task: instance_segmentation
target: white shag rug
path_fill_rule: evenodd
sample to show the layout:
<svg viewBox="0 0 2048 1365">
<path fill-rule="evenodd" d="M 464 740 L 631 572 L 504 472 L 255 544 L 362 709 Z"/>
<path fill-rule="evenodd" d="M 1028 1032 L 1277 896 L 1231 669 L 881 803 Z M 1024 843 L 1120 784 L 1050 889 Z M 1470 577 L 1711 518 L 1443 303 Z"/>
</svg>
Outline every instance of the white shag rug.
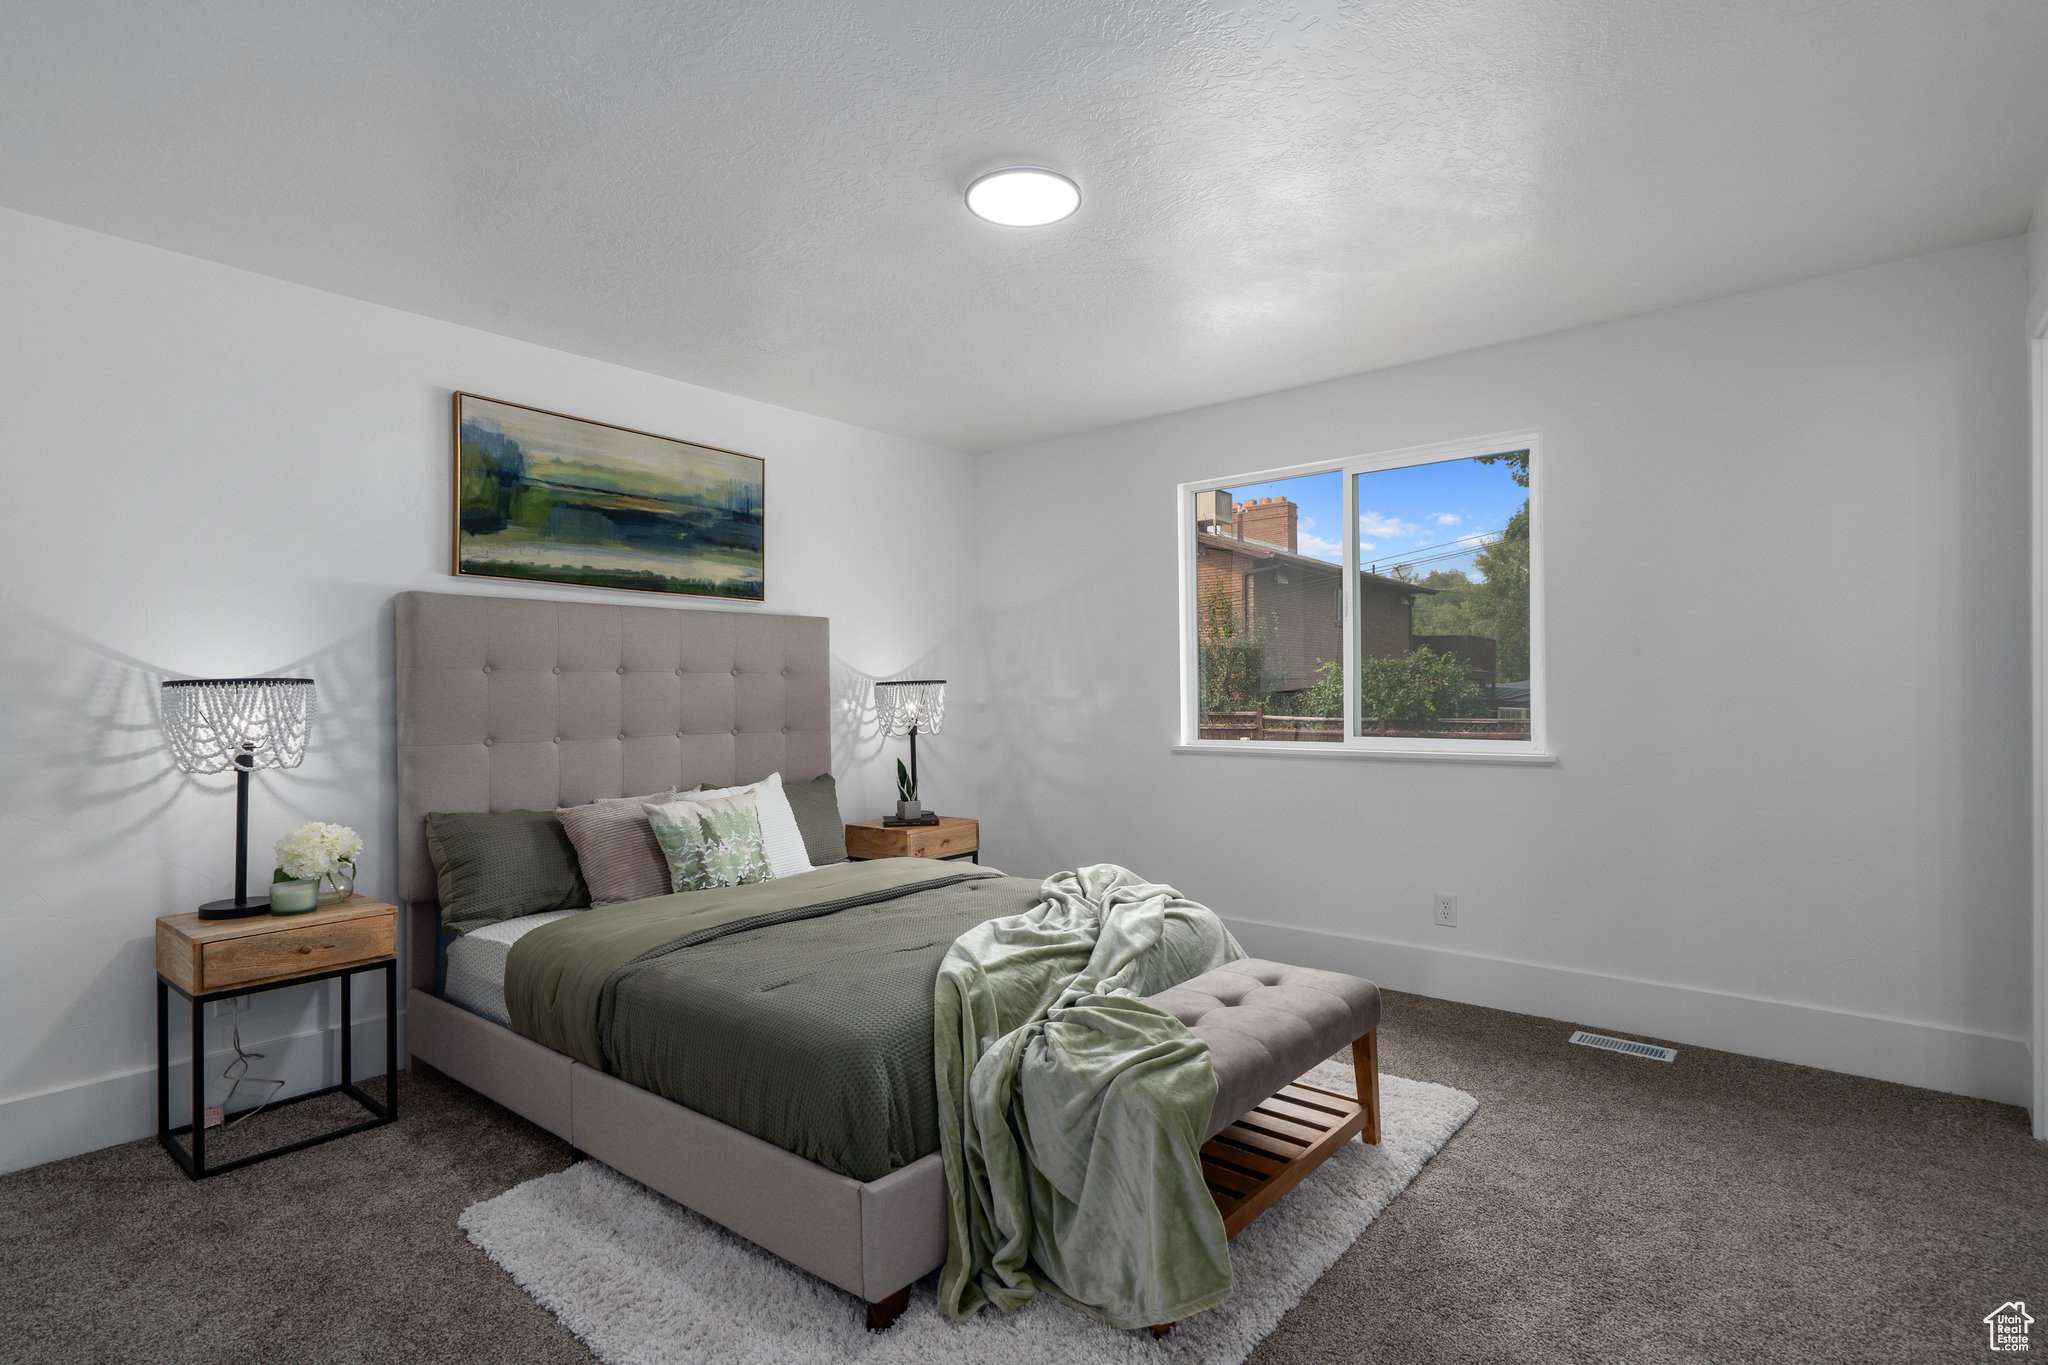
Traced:
<svg viewBox="0 0 2048 1365">
<path fill-rule="evenodd" d="M 1167 1338 L 1111 1329 L 1041 1293 L 1009 1319 L 990 1309 L 961 1324 L 938 1312 L 931 1275 L 914 1287 L 908 1309 L 888 1332 L 868 1333 L 863 1303 L 593 1160 L 538 1178 L 467 1208 L 458 1220 L 470 1238 L 608 1365 L 771 1365 L 856 1361 L 869 1365 L 1010 1365 L 1018 1361 L 1107 1362 L 1200 1362 L 1204 1365 L 1238 1365 L 1476 1110 L 1477 1100 L 1453 1088 L 1382 1075 L 1382 1143 L 1349 1142 L 1232 1241 L 1234 1292 L 1224 1305 L 1181 1321 Z M 1350 1068 L 1326 1061 L 1310 1078 L 1331 1089 L 1353 1092 Z"/>
</svg>

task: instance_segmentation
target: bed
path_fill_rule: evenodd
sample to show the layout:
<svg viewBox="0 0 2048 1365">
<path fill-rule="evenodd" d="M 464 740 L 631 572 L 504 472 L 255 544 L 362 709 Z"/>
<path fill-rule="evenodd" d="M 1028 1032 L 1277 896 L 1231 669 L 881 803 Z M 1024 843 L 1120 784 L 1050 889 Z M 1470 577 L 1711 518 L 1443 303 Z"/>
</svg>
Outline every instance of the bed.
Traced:
<svg viewBox="0 0 2048 1365">
<path fill-rule="evenodd" d="M 400 892 L 408 914 L 408 1053 L 547 1129 L 582 1151 L 867 1302 L 870 1327 L 886 1327 L 907 1301 L 909 1285 L 944 1262 L 947 1246 L 946 1188 L 936 1151 L 887 1170 L 840 1161 L 869 1179 L 837 1171 L 522 1035 L 505 1024 L 504 966 L 520 933 L 559 932 L 572 913 L 460 939 L 442 963 L 452 1001 L 437 990 L 438 888 L 423 824 L 427 812 L 545 809 L 675 787 L 727 786 L 780 774 L 792 782 L 830 770 L 829 623 L 813 617 L 413 592 L 396 597 Z"/>
</svg>

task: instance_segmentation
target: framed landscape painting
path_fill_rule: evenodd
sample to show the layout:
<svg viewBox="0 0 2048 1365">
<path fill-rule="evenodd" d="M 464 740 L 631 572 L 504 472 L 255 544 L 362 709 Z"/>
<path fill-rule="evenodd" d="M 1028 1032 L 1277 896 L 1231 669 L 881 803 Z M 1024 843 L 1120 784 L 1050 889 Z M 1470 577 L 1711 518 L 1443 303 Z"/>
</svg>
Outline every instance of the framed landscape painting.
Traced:
<svg viewBox="0 0 2048 1365">
<path fill-rule="evenodd" d="M 454 395 L 456 506 L 454 570 L 457 574 L 762 601 L 764 597 L 764 461 L 757 457 L 460 392 Z"/>
</svg>

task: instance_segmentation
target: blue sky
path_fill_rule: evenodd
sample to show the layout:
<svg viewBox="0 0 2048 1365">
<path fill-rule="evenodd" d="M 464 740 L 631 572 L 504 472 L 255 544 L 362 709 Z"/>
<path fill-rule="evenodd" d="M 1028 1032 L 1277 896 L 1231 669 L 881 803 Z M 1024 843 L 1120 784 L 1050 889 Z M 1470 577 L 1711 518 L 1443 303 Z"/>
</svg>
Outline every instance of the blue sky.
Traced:
<svg viewBox="0 0 2048 1365">
<path fill-rule="evenodd" d="M 1361 566 L 1387 572 L 1399 563 L 1414 563 L 1417 574 L 1439 569 L 1461 569 L 1477 579 L 1471 557 L 1479 546 L 1477 536 L 1497 534 L 1528 497 L 1505 465 L 1488 466 L 1466 459 L 1374 472 L 1360 476 L 1358 528 Z M 1228 488 L 1232 498 L 1241 502 L 1263 497 L 1287 497 L 1298 506 L 1298 546 L 1302 553 L 1341 564 L 1341 474 L 1332 472 Z"/>
</svg>

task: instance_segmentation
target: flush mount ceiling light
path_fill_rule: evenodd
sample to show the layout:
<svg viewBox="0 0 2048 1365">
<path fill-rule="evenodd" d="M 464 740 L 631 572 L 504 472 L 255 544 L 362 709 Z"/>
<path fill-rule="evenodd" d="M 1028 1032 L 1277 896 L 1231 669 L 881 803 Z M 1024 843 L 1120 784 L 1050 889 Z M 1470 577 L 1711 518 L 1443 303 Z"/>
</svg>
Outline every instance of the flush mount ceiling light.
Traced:
<svg viewBox="0 0 2048 1365">
<path fill-rule="evenodd" d="M 1077 184 L 1062 174 L 1041 168 L 1020 166 L 993 171 L 976 179 L 966 190 L 966 204 L 972 212 L 985 220 L 1005 226 L 1030 227 L 1046 225 L 1065 219 L 1078 209 L 1081 195 Z"/>
</svg>

